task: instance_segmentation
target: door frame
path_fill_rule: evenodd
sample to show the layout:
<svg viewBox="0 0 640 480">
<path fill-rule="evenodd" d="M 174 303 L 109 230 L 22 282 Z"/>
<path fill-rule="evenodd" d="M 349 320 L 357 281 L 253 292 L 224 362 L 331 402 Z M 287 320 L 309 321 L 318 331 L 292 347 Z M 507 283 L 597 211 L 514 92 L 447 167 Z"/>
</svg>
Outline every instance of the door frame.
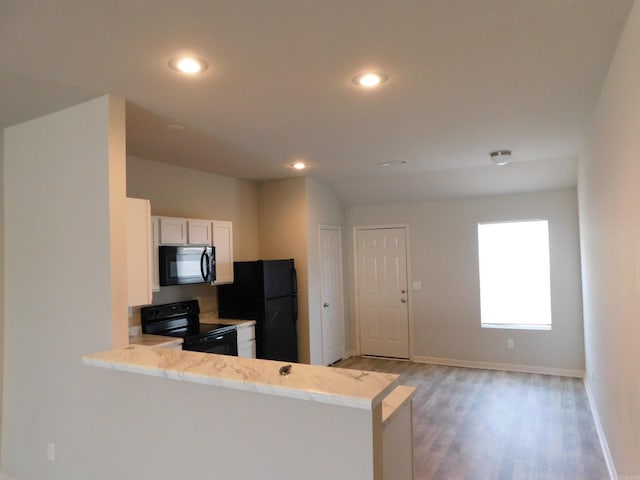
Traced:
<svg viewBox="0 0 640 480">
<path fill-rule="evenodd" d="M 409 224 L 381 224 L 379 225 L 365 225 L 353 227 L 353 249 L 354 255 L 353 259 L 354 277 L 354 303 L 356 338 L 356 352 L 359 357 L 361 353 L 360 324 L 359 299 L 358 270 L 358 256 L 357 235 L 359 231 L 368 230 L 393 229 L 401 228 L 405 230 L 406 264 L 407 283 L 409 346 L 409 361 L 413 361 L 414 355 L 414 329 L 412 301 L 413 294 L 412 283 L 411 263 L 410 234 Z"/>
<path fill-rule="evenodd" d="M 343 242 L 342 227 L 336 225 L 318 224 L 318 253 L 320 261 L 322 260 L 322 251 L 321 236 L 322 230 L 332 230 L 337 231 L 340 240 L 338 245 L 339 265 L 339 282 L 338 289 L 340 293 L 340 310 L 342 317 L 342 330 L 343 342 L 341 355 L 344 359 L 347 352 L 347 317 L 345 313 L 344 271 Z M 323 311 L 321 306 L 321 341 L 322 363 L 324 366 L 324 324 Z M 322 281 L 320 283 L 320 302 L 323 297 Z M 322 265 L 320 265 L 320 273 L 322 277 Z"/>
</svg>

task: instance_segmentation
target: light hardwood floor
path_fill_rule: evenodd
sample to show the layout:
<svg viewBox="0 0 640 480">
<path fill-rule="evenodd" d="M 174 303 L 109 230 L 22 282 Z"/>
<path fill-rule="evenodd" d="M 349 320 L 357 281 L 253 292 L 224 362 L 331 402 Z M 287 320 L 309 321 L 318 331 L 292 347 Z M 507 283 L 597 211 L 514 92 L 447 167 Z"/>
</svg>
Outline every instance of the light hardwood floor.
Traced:
<svg viewBox="0 0 640 480">
<path fill-rule="evenodd" d="M 469 369 L 412 363 L 400 361 L 355 357 L 338 362 L 337 367 L 401 374 L 401 383 L 417 387 L 414 403 L 414 463 L 416 480 L 603 480 L 609 478 L 583 384 L 579 379 L 544 375 Z"/>
</svg>

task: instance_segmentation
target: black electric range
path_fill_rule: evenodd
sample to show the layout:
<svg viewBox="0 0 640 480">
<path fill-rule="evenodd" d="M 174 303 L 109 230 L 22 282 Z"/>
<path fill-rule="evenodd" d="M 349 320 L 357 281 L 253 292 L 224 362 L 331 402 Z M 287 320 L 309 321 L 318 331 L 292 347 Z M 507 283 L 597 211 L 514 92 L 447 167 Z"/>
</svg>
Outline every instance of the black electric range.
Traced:
<svg viewBox="0 0 640 480">
<path fill-rule="evenodd" d="M 213 324 L 200 323 L 199 318 L 200 311 L 197 299 L 168 304 L 156 305 L 141 308 L 141 323 L 142 333 L 174 337 L 183 339 L 183 350 L 230 355 L 237 355 L 237 331 L 235 325 Z"/>
</svg>

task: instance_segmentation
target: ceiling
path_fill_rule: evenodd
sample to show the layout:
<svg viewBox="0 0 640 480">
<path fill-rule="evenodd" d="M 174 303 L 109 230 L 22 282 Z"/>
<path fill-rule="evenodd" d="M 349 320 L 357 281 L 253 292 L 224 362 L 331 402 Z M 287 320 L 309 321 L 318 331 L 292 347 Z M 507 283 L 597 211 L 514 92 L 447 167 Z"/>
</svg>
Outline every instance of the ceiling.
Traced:
<svg viewBox="0 0 640 480">
<path fill-rule="evenodd" d="M 302 159 L 310 165 L 304 173 L 329 183 L 347 206 L 460 196 L 547 190 L 576 185 L 576 156 L 625 20 L 633 0 L 149 0 L 76 1 L 72 0 L 0 0 L 0 126 L 9 126 L 108 93 L 127 98 L 127 145 L 129 154 L 214 173 L 256 180 L 302 175 L 289 168 L 294 159 Z M 197 77 L 185 77 L 168 68 L 168 61 L 180 53 L 194 53 L 207 60 L 211 68 Z M 361 90 L 350 79 L 367 68 L 385 72 L 390 79 L 376 90 Z M 487 153 L 497 149 L 513 149 L 514 162 L 501 168 L 491 164 Z M 185 125 L 183 132 L 160 128 L 169 122 Z M 380 167 L 376 163 L 406 161 L 403 165 Z"/>
</svg>

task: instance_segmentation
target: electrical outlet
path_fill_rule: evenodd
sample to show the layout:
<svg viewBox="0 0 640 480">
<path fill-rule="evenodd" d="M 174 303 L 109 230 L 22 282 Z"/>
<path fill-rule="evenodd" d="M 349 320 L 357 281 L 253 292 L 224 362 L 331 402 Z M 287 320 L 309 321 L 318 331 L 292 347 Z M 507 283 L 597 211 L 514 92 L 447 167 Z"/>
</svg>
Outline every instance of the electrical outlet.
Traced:
<svg viewBox="0 0 640 480">
<path fill-rule="evenodd" d="M 507 339 L 507 348 L 509 349 L 513 349 L 514 347 L 514 340 L 512 339 Z"/>
<path fill-rule="evenodd" d="M 48 461 L 53 462 L 55 461 L 55 443 L 48 442 L 47 447 L 47 457 Z"/>
</svg>

